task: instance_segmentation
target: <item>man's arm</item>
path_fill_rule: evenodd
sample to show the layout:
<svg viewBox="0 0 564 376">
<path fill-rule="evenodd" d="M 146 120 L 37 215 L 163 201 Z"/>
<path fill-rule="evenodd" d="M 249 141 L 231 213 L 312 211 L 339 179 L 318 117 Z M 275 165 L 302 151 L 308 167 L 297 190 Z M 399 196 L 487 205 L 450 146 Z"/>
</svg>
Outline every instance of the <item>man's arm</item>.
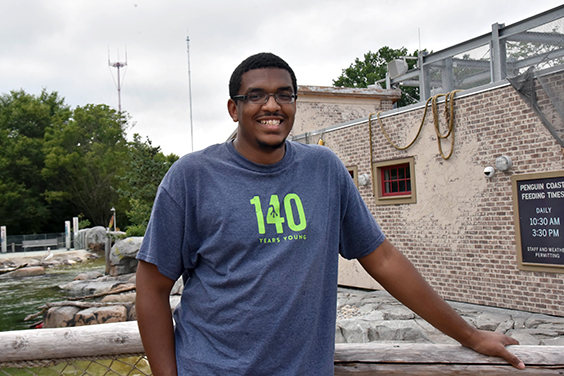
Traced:
<svg viewBox="0 0 564 376">
<path fill-rule="evenodd" d="M 442 332 L 458 341 L 464 346 L 486 355 L 501 357 L 520 370 L 526 367 L 523 362 L 504 347 L 508 345 L 515 345 L 519 344 L 517 340 L 499 333 L 478 330 L 470 325 L 449 305 L 438 295 L 419 273 L 408 259 L 386 239 L 375 251 L 359 260 L 361 264 L 369 274 L 383 286 L 388 292 L 405 305 Z"/>
<path fill-rule="evenodd" d="M 139 328 L 143 345 L 154 376 L 177 376 L 173 322 L 169 298 L 170 292 L 175 282 L 161 274 L 155 265 L 139 260 L 136 276 L 136 310 Z"/>
</svg>

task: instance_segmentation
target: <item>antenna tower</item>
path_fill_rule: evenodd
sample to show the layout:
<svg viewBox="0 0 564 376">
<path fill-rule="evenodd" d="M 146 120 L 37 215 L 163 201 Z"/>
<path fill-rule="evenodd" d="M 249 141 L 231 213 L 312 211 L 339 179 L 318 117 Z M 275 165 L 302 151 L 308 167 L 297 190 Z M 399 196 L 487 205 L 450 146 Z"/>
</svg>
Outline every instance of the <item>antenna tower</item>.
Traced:
<svg viewBox="0 0 564 376">
<path fill-rule="evenodd" d="M 110 59 L 109 54 L 109 50 L 108 53 L 108 65 L 111 67 L 117 68 L 117 80 L 118 102 L 118 109 L 121 114 L 121 88 L 120 73 L 120 69 L 127 66 L 127 51 L 125 51 L 125 62 L 111 62 Z M 119 59 L 119 50 L 118 52 L 118 61 Z"/>
</svg>

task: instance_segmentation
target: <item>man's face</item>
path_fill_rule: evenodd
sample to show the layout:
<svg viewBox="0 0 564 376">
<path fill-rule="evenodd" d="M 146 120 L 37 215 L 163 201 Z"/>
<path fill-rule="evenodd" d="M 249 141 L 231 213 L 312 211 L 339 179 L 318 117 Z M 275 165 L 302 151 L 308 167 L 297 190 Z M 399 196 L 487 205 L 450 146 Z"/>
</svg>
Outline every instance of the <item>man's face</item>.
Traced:
<svg viewBox="0 0 564 376">
<path fill-rule="evenodd" d="M 236 143 L 236 147 L 243 155 L 252 160 L 246 153 L 259 154 L 276 152 L 284 146 L 284 142 L 293 126 L 296 109 L 296 103 L 286 104 L 278 104 L 272 95 L 265 104 L 255 104 L 242 100 L 236 102 L 230 99 L 228 103 L 229 112 L 234 121 L 239 121 Z M 282 92 L 294 92 L 291 77 L 287 70 L 275 68 L 250 70 L 242 75 L 242 83 L 238 95 L 247 95 L 254 92 L 263 92 L 269 94 L 274 94 Z"/>
</svg>

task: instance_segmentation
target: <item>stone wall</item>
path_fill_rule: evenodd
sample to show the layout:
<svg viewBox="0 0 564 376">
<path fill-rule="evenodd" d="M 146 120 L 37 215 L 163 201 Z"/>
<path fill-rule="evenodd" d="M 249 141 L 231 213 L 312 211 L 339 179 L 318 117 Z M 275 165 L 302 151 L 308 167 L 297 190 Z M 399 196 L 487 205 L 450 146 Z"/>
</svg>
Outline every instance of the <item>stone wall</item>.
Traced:
<svg viewBox="0 0 564 376">
<path fill-rule="evenodd" d="M 441 295 L 450 300 L 564 316 L 564 274 L 553 272 L 534 272 L 518 270 L 511 179 L 514 174 L 564 170 L 564 151 L 514 88 L 507 85 L 473 94 L 461 95 L 455 100 L 455 136 L 454 153 L 449 160 L 442 159 L 438 151 L 437 140 L 430 110 L 418 139 L 412 147 L 405 151 L 395 150 L 384 137 L 377 120 L 372 123 L 373 162 L 409 157 L 414 157 L 417 199 L 415 204 L 377 206 L 372 190 L 372 182 L 358 189 L 391 242 L 403 251 Z M 369 123 L 365 121 L 355 125 L 324 133 L 325 145 L 333 150 L 347 166 L 358 166 L 358 174 L 371 174 L 369 135 Z M 415 137 L 423 116 L 424 109 L 420 107 L 383 117 L 383 124 L 396 144 L 405 145 Z M 484 177 L 483 169 L 487 166 L 494 166 L 495 159 L 503 154 L 511 156 L 514 168 L 507 172 L 499 172 L 489 180 Z M 444 130 L 443 106 L 440 106 L 440 118 Z M 561 80 L 564 74 L 556 72 L 554 80 Z M 443 147 L 448 154 L 450 142 L 444 142 Z M 547 102 L 540 93 L 539 103 Z"/>
</svg>

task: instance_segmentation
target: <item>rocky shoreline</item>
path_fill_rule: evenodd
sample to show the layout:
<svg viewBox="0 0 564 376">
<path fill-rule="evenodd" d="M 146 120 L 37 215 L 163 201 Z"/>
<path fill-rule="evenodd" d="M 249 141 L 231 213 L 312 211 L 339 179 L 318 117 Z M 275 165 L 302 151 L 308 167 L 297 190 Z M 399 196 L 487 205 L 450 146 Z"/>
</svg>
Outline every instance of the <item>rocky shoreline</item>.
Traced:
<svg viewBox="0 0 564 376">
<path fill-rule="evenodd" d="M 339 286 L 338 293 L 336 336 L 336 343 L 399 342 L 420 343 L 451 344 L 456 342 L 435 329 L 384 291 L 369 291 Z M 31 315 L 27 320 L 43 318 L 43 327 L 47 328 L 86 325 L 136 320 L 135 303 L 135 273 L 130 273 L 114 276 L 110 276 L 97 272 L 78 274 L 75 280 L 58 286 L 75 297 L 64 301 L 44 304 L 36 315 Z M 468 322 L 476 328 L 504 333 L 518 339 L 522 345 L 541 345 L 564 346 L 564 318 L 534 313 L 455 302 L 448 303 Z M 86 251 L 66 251 L 54 255 L 47 261 L 36 255 L 28 255 L 24 258 L 0 258 L 0 270 L 24 263 L 29 266 L 0 276 L 0 278 L 21 277 L 27 275 L 15 273 L 27 268 L 46 267 L 53 267 L 85 261 L 98 256 Z M 179 303 L 183 285 L 178 281 L 171 293 L 171 304 L 173 308 Z"/>
<path fill-rule="evenodd" d="M 55 250 L 53 251 L 38 251 L 22 253 L 8 253 L 0 254 L 0 278 L 10 278 L 32 276 L 45 274 L 45 268 L 51 268 L 72 265 L 86 261 L 95 259 L 101 257 L 95 253 L 84 250 Z"/>
</svg>

